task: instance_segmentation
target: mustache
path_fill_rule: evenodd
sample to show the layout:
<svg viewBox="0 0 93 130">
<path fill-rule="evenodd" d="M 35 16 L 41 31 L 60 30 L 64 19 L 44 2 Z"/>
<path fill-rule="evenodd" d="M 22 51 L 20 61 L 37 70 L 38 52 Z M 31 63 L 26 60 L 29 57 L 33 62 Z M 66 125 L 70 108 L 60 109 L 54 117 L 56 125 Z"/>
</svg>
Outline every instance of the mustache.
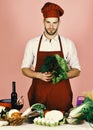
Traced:
<svg viewBox="0 0 93 130">
<path fill-rule="evenodd" d="M 50 35 L 54 35 L 58 30 L 58 28 L 56 29 L 55 30 L 53 33 L 50 33 L 46 27 L 45 28 L 46 33 Z M 53 27 L 53 29 L 54 29 L 54 28 Z"/>
</svg>

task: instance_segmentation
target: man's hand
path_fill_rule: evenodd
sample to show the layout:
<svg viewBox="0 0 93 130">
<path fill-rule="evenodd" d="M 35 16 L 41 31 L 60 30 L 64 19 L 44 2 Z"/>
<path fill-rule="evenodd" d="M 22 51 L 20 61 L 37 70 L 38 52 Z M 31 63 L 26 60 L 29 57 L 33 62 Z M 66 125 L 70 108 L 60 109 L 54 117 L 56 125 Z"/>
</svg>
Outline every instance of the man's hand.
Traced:
<svg viewBox="0 0 93 130">
<path fill-rule="evenodd" d="M 48 72 L 43 73 L 41 72 L 36 72 L 29 68 L 23 68 L 22 71 L 24 75 L 31 78 L 35 78 L 40 79 L 46 82 L 50 82 L 51 81 L 53 77 L 52 73 Z"/>
<path fill-rule="evenodd" d="M 41 72 L 37 74 L 37 77 L 42 80 L 46 82 L 50 82 L 51 81 L 53 77 L 52 73 L 48 72 L 42 73 Z"/>
</svg>

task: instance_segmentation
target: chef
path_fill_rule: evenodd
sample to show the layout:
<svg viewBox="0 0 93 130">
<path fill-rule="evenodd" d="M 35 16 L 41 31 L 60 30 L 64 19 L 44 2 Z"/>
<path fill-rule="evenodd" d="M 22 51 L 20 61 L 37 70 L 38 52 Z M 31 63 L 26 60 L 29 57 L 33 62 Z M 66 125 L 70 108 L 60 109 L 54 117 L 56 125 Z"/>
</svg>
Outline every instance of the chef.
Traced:
<svg viewBox="0 0 93 130">
<path fill-rule="evenodd" d="M 48 2 L 46 3 L 45 3 L 41 10 L 42 13 L 44 18 L 43 20 L 44 30 L 41 36 L 39 36 L 28 41 L 27 45 L 26 46 L 22 63 L 21 70 L 22 68 L 22 73 L 26 76 L 33 79 L 32 82 L 32 83 L 28 92 L 28 96 L 29 104 L 30 106 L 35 103 L 40 103 L 44 104 L 47 108 L 48 110 L 57 109 L 55 110 L 68 111 L 71 107 L 72 109 L 73 92 L 72 94 L 71 86 L 69 80 L 70 79 L 76 77 L 80 75 L 80 67 L 76 48 L 73 42 L 69 39 L 59 35 L 58 33 L 58 29 L 61 21 L 60 22 L 60 17 L 64 14 L 64 10 L 58 5 L 54 3 Z M 59 82 L 55 84 L 51 83 L 53 76 L 51 73 L 52 72 L 46 72 L 44 73 L 40 72 L 40 68 L 42 64 L 43 64 L 45 59 L 48 55 L 51 56 L 55 55 L 56 54 L 57 54 L 61 56 L 61 57 L 65 59 L 69 67 L 69 71 L 67 73 L 67 79 L 64 79 Z"/>
</svg>

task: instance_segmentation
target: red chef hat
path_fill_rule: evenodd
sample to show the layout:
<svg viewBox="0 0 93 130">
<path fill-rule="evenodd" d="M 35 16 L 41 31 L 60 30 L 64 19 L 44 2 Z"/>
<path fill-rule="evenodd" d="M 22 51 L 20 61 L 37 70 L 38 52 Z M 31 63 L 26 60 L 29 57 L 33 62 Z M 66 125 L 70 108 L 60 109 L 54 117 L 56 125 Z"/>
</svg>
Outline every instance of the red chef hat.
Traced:
<svg viewBox="0 0 93 130">
<path fill-rule="evenodd" d="M 43 14 L 44 18 L 51 17 L 58 17 L 58 18 L 63 15 L 64 11 L 61 7 L 56 4 L 48 2 L 46 3 L 45 4 L 42 8 L 41 11 Z"/>
</svg>

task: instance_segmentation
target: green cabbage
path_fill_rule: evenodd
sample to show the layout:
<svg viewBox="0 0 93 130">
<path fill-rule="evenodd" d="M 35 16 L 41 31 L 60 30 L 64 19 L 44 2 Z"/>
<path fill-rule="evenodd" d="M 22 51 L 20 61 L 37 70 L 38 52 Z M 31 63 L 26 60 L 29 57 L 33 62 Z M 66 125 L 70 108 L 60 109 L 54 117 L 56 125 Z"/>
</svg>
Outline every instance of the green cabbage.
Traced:
<svg viewBox="0 0 93 130">
<path fill-rule="evenodd" d="M 83 103 L 79 106 L 71 110 L 69 114 L 69 117 L 71 117 L 75 119 L 75 118 L 81 120 L 86 120 L 88 122 L 93 123 L 93 100 L 89 99 L 91 98 L 86 97 Z"/>
</svg>

